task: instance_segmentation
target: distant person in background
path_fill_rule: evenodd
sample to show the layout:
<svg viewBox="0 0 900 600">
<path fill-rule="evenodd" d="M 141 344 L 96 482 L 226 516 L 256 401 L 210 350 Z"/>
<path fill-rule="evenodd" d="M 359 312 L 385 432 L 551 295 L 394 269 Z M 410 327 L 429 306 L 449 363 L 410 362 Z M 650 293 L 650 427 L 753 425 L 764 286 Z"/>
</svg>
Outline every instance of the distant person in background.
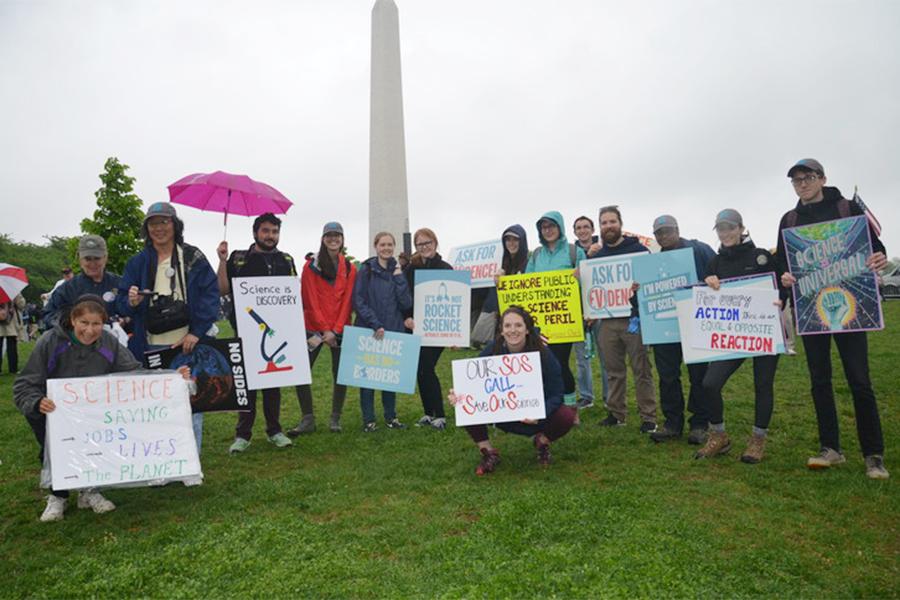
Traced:
<svg viewBox="0 0 900 600">
<path fill-rule="evenodd" d="M 21 336 L 24 342 L 27 338 L 22 313 L 27 305 L 25 299 L 20 293 L 11 301 L 0 304 L 0 371 L 2 371 L 2 356 L 4 343 L 6 348 L 8 371 L 11 375 L 18 372 L 18 341 Z"/>
<path fill-rule="evenodd" d="M 53 293 L 66 282 L 71 280 L 74 276 L 72 269 L 67 266 L 61 269 L 62 278 L 57 281 L 54 286 L 50 291 L 49 296 L 52 296 Z"/>
</svg>

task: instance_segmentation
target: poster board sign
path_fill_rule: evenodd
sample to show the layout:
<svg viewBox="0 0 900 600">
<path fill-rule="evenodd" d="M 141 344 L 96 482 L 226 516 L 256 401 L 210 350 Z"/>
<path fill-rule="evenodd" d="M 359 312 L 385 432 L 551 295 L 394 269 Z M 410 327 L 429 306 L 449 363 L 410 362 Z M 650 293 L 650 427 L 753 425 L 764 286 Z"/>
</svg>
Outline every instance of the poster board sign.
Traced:
<svg viewBox="0 0 900 600">
<path fill-rule="evenodd" d="M 847 332 L 884 329 L 884 322 L 876 274 L 866 266 L 866 259 L 873 253 L 869 229 L 865 215 L 785 229 L 782 233 L 789 271 L 798 281 L 792 288 L 797 331 L 801 335 Z"/>
<path fill-rule="evenodd" d="M 451 248 L 446 261 L 456 270 L 464 270 L 470 272 L 471 278 L 470 286 L 474 289 L 495 286 L 494 276 L 498 274 L 501 268 L 503 253 L 503 242 L 498 239 Z"/>
<path fill-rule="evenodd" d="M 638 303 L 641 322 L 641 334 L 643 343 L 648 345 L 680 342 L 680 336 L 674 296 L 674 291 L 680 287 L 690 286 L 698 282 L 693 251 L 690 247 L 676 250 L 640 255 L 634 258 L 632 265 L 634 278 L 640 285 L 638 292 Z"/>
<path fill-rule="evenodd" d="M 636 237 L 640 243 L 652 253 L 661 252 L 661 248 L 654 236 L 648 236 L 638 233 L 626 231 L 622 230 L 622 235 L 625 236 Z"/>
<path fill-rule="evenodd" d="M 417 335 L 385 331 L 383 340 L 375 340 L 373 329 L 347 326 L 344 329 L 337 380 L 339 384 L 356 387 L 412 394 L 415 390 L 421 338 Z"/>
<path fill-rule="evenodd" d="M 56 409 L 47 415 L 47 446 L 50 459 L 52 487 L 56 490 L 78 489 L 142 483 L 158 480 L 178 480 L 202 474 L 192 426 L 191 410 L 187 383 L 180 374 L 166 371 L 155 374 L 136 374 L 122 373 L 93 377 L 47 380 L 47 395 L 56 405 Z"/>
<path fill-rule="evenodd" d="M 542 335 L 546 337 L 550 344 L 584 341 L 584 329 L 578 280 L 570 269 L 521 274 L 501 277 L 497 285 L 500 314 L 512 305 L 519 305 L 531 314 Z"/>
<path fill-rule="evenodd" d="M 468 347 L 470 342 L 471 300 L 470 275 L 469 271 L 431 270 L 420 270 L 415 270 L 414 307 L 415 334 L 421 336 L 421 345 L 437 347 Z"/>
<path fill-rule="evenodd" d="M 457 426 L 510 422 L 526 419 L 540 420 L 546 417 L 541 366 L 539 351 L 513 354 L 496 355 L 452 361 L 453 390 L 460 400 L 455 407 L 455 421 Z"/>
<path fill-rule="evenodd" d="M 779 298 L 777 290 L 771 289 L 738 288 L 714 290 L 705 286 L 694 286 L 693 291 L 693 317 L 691 322 L 692 328 L 688 335 L 692 336 L 692 347 L 704 350 L 728 350 L 745 352 L 749 355 L 775 355 L 775 345 L 782 330 L 780 307 L 775 304 Z"/>
<path fill-rule="evenodd" d="M 253 390 L 283 387 L 311 383 L 311 377 L 299 278 L 291 276 L 233 278 L 232 283 L 232 294 L 234 301 L 238 335 L 242 339 L 247 376 L 248 389 Z"/>
<path fill-rule="evenodd" d="M 679 328 L 682 333 L 680 340 L 684 362 L 688 364 L 752 357 L 750 353 L 730 349 L 716 350 L 706 350 L 693 347 L 693 338 L 690 334 L 695 313 L 694 308 L 694 292 L 692 287 L 675 290 L 676 309 L 679 323 Z M 720 289 L 729 291 L 749 289 L 777 290 L 774 274 L 769 273 L 761 275 L 722 280 Z M 777 330 L 775 337 L 775 353 L 780 354 L 785 352 L 783 323 Z M 781 313 L 779 313 L 779 323 L 781 324 Z"/>
<path fill-rule="evenodd" d="M 591 319 L 602 319 L 624 317 L 630 317 L 632 308 L 630 302 L 633 293 L 632 289 L 633 277 L 632 262 L 634 258 L 644 254 L 627 254 L 625 255 L 596 258 L 582 261 L 579 266 L 579 276 L 582 293 L 582 303 L 584 307 L 584 317 Z"/>
<path fill-rule="evenodd" d="M 175 370 L 186 365 L 197 385 L 197 394 L 191 397 L 192 412 L 241 411 L 250 411 L 246 375 L 240 338 L 231 339 L 201 339 L 191 353 L 185 354 L 180 347 L 147 352 L 144 356 L 144 365 L 150 369 L 168 369 Z"/>
</svg>

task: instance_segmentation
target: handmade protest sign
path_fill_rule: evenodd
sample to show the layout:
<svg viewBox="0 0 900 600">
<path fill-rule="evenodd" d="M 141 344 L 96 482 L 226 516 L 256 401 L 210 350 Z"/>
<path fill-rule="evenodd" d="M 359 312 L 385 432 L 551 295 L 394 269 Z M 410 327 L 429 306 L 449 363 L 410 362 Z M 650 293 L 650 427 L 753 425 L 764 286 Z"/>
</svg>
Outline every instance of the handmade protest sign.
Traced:
<svg viewBox="0 0 900 600">
<path fill-rule="evenodd" d="M 168 371 L 155 374 L 119 374 L 82 378 L 52 379 L 47 381 L 47 394 L 57 408 L 47 415 L 47 444 L 50 460 L 52 486 L 54 490 L 78 489 L 150 482 L 154 480 L 178 480 L 202 474 L 191 422 L 191 411 L 187 383 L 180 374 Z"/>
<path fill-rule="evenodd" d="M 633 278 L 632 262 L 635 255 L 604 257 L 582 261 L 579 266 L 579 274 L 585 318 L 602 319 L 630 316 Z"/>
<path fill-rule="evenodd" d="M 876 274 L 866 266 L 866 260 L 872 253 L 869 227 L 865 216 L 852 217 L 790 228 L 783 230 L 785 252 L 790 272 L 798 280 L 793 287 L 794 309 L 798 334 L 803 335 L 884 329 L 884 323 Z"/>
<path fill-rule="evenodd" d="M 181 347 L 164 349 L 145 353 L 144 362 L 148 369 L 169 369 L 174 370 L 186 365 L 197 385 L 197 393 L 191 397 L 192 412 L 237 411 L 249 411 L 248 391 L 241 342 L 239 338 L 231 339 L 201 339 L 191 353 L 183 353 Z"/>
<path fill-rule="evenodd" d="M 235 278 L 232 283 L 232 293 L 234 301 L 238 335 L 242 341 L 247 374 L 248 389 L 252 390 L 274 388 L 311 383 L 311 378 L 299 278 L 290 276 Z"/>
<path fill-rule="evenodd" d="M 453 390 L 459 400 L 455 407 L 455 421 L 457 426 L 498 423 L 529 419 L 540 420 L 546 417 L 540 359 L 540 352 L 523 353 L 499 355 L 452 361 Z"/>
<path fill-rule="evenodd" d="M 705 286 L 695 286 L 693 290 L 693 316 L 691 323 L 692 346 L 699 349 L 737 351 L 752 355 L 774 355 L 777 338 L 782 329 L 777 290 L 748 288 L 722 289 L 715 291 Z"/>
<path fill-rule="evenodd" d="M 570 269 L 513 275 L 501 277 L 497 285 L 500 312 L 505 311 L 509 306 L 519 305 L 531 314 L 542 335 L 546 337 L 550 344 L 582 341 L 584 337 L 584 330 L 578 281 Z"/>
<path fill-rule="evenodd" d="M 638 303 L 641 322 L 641 335 L 644 344 L 677 343 L 680 339 L 674 295 L 676 288 L 696 284 L 698 280 L 692 248 L 684 248 L 655 254 L 642 254 L 633 258 L 632 264 L 634 280 L 640 284 L 638 291 Z"/>
<path fill-rule="evenodd" d="M 470 273 L 466 271 L 434 270 L 416 270 L 414 291 L 415 299 L 414 308 L 415 334 L 421 336 L 421 346 L 448 347 L 467 347 L 469 343 L 471 311 Z"/>
<path fill-rule="evenodd" d="M 376 340 L 372 329 L 348 326 L 344 330 L 337 380 L 339 384 L 357 387 L 405 393 L 413 393 L 415 389 L 421 337 L 417 335 L 385 331 L 383 339 Z"/>
<path fill-rule="evenodd" d="M 451 248 L 446 261 L 456 270 L 462 270 L 469 271 L 471 275 L 471 288 L 480 288 L 491 287 L 495 285 L 494 276 L 500 272 L 503 254 L 503 247 L 501 239 L 488 241 Z"/>
<path fill-rule="evenodd" d="M 686 364 L 690 364 L 750 357 L 763 353 L 758 351 L 747 351 L 746 340 L 738 340 L 731 338 L 717 338 L 717 349 L 698 348 L 694 346 L 694 335 L 695 323 L 698 319 L 694 296 L 694 288 L 681 288 L 674 291 L 680 332 L 680 338 L 683 357 Z M 720 292 L 733 293 L 761 290 L 774 292 L 775 296 L 770 296 L 770 303 L 778 298 L 774 274 L 768 273 L 761 275 L 721 280 Z M 772 333 L 774 353 L 780 354 L 785 352 L 783 324 L 778 310 L 773 332 L 765 328 L 766 333 Z M 742 327 L 734 329 L 734 335 L 745 336 L 761 333 L 762 329 L 746 329 Z M 706 286 L 698 286 L 704 291 L 713 292 Z M 716 333 L 728 334 L 727 330 Z"/>
</svg>

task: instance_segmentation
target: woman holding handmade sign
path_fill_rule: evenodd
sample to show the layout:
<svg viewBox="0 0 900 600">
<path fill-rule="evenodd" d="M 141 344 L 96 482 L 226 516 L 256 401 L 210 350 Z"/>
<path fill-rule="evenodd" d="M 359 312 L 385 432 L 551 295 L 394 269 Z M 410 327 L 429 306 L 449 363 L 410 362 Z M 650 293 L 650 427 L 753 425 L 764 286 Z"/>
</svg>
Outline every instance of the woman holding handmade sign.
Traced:
<svg viewBox="0 0 900 600">
<path fill-rule="evenodd" d="M 14 382 L 13 391 L 15 404 L 25 417 L 32 429 L 40 447 L 38 457 L 43 463 L 47 430 L 47 415 L 56 409 L 55 403 L 47 397 L 47 380 L 53 378 L 85 377 L 140 369 L 141 365 L 128 350 L 121 345 L 112 333 L 102 328 L 108 319 L 104 301 L 99 296 L 82 296 L 71 309 L 68 319 L 56 325 L 38 340 L 25 367 Z M 50 489 L 47 505 L 40 519 L 45 522 L 62 520 L 69 492 Z M 85 489 L 80 492 L 77 504 L 79 508 L 90 508 L 96 513 L 105 513 L 115 509 L 115 505 L 94 489 Z M 182 374 L 188 373 L 186 367 Z"/>
<path fill-rule="evenodd" d="M 378 232 L 374 240 L 375 256 L 368 258 L 359 268 L 353 289 L 353 307 L 357 314 L 355 326 L 373 329 L 375 339 L 382 340 L 386 331 L 405 332 L 404 312 L 412 308 L 412 300 L 408 284 L 394 255 L 395 241 L 393 235 L 387 232 Z M 375 390 L 368 388 L 360 388 L 360 402 L 364 425 L 363 432 L 373 432 L 377 430 L 375 419 L 374 402 Z M 406 426 L 400 422 L 396 415 L 396 392 L 382 390 L 382 400 L 386 425 L 390 429 L 402 429 Z"/>
<path fill-rule="evenodd" d="M 445 348 L 435 346 L 422 346 L 420 350 L 417 374 L 417 381 L 423 407 L 424 414 L 415 425 L 421 427 L 429 426 L 439 430 L 445 429 L 446 423 L 441 384 L 435 371 L 436 364 Z M 415 273 L 419 270 L 453 270 L 452 266 L 443 260 L 437 252 L 438 242 L 436 235 L 431 229 L 421 228 L 415 232 L 413 239 L 416 251 L 411 257 L 409 265 L 404 271 L 410 291 L 415 289 Z M 414 305 L 404 312 L 404 324 L 410 331 L 415 330 Z"/>
<path fill-rule="evenodd" d="M 562 376 L 560 366 L 554 355 L 542 341 L 530 314 L 519 306 L 513 305 L 505 310 L 501 317 L 495 340 L 486 346 L 479 356 L 505 355 L 539 351 L 545 413 L 545 419 L 497 423 L 496 427 L 506 432 L 532 437 L 537 453 L 537 460 L 543 467 L 551 463 L 550 444 L 564 436 L 573 426 L 577 413 L 575 408 L 564 404 Z M 499 451 L 494 448 L 489 440 L 487 424 L 465 426 L 466 430 L 480 449 L 482 458 L 474 473 L 480 476 L 494 471 L 500 460 Z M 452 388 L 448 395 L 448 401 L 455 406 L 462 400 Z"/>
<path fill-rule="evenodd" d="M 493 340 L 497 324 L 497 314 L 499 310 L 499 301 L 496 286 L 497 282 L 501 276 L 524 273 L 529 258 L 527 236 L 523 227 L 517 223 L 506 228 L 502 233 L 503 253 L 500 272 L 494 276 L 495 286 L 488 288 L 487 295 L 480 314 L 472 332 L 472 341 L 481 344 L 485 344 Z"/>
<path fill-rule="evenodd" d="M 704 280 L 712 290 L 719 290 L 722 279 L 772 273 L 780 282 L 781 270 L 771 254 L 765 249 L 756 247 L 744 227 L 741 215 L 735 209 L 725 209 L 718 213 L 715 224 L 715 229 L 721 243 L 718 253 L 710 259 L 707 270 L 711 274 Z M 696 459 L 709 458 L 727 453 L 732 446 L 725 429 L 722 390 L 730 377 L 744 362 L 744 358 L 710 362 L 703 380 L 704 395 L 709 417 L 709 436 L 705 445 L 695 455 Z M 755 398 L 755 423 L 746 449 L 741 457 L 741 461 L 750 464 L 757 464 L 763 459 L 768 429 L 774 406 L 774 379 L 778 361 L 778 354 L 753 356 Z M 779 307 L 786 298 L 786 291 L 777 283 L 780 292 Z"/>
</svg>

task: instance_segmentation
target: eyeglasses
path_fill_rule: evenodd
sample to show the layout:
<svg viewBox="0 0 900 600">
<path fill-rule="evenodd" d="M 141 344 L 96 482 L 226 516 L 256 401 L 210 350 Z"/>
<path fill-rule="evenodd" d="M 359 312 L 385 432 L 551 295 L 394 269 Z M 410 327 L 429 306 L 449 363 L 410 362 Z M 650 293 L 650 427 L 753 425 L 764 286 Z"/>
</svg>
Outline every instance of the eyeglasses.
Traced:
<svg viewBox="0 0 900 600">
<path fill-rule="evenodd" d="M 157 219 L 152 219 L 148 221 L 148 227 L 161 227 L 168 226 L 172 221 L 168 218 L 159 218 Z"/>
<path fill-rule="evenodd" d="M 435 241 L 431 240 L 426 241 L 415 243 L 415 247 L 418 248 L 422 249 L 427 248 L 433 245 Z"/>
<path fill-rule="evenodd" d="M 791 182 L 793 186 L 797 187 L 804 184 L 813 182 L 818 179 L 818 174 L 810 174 L 805 176 L 792 178 Z"/>
</svg>

